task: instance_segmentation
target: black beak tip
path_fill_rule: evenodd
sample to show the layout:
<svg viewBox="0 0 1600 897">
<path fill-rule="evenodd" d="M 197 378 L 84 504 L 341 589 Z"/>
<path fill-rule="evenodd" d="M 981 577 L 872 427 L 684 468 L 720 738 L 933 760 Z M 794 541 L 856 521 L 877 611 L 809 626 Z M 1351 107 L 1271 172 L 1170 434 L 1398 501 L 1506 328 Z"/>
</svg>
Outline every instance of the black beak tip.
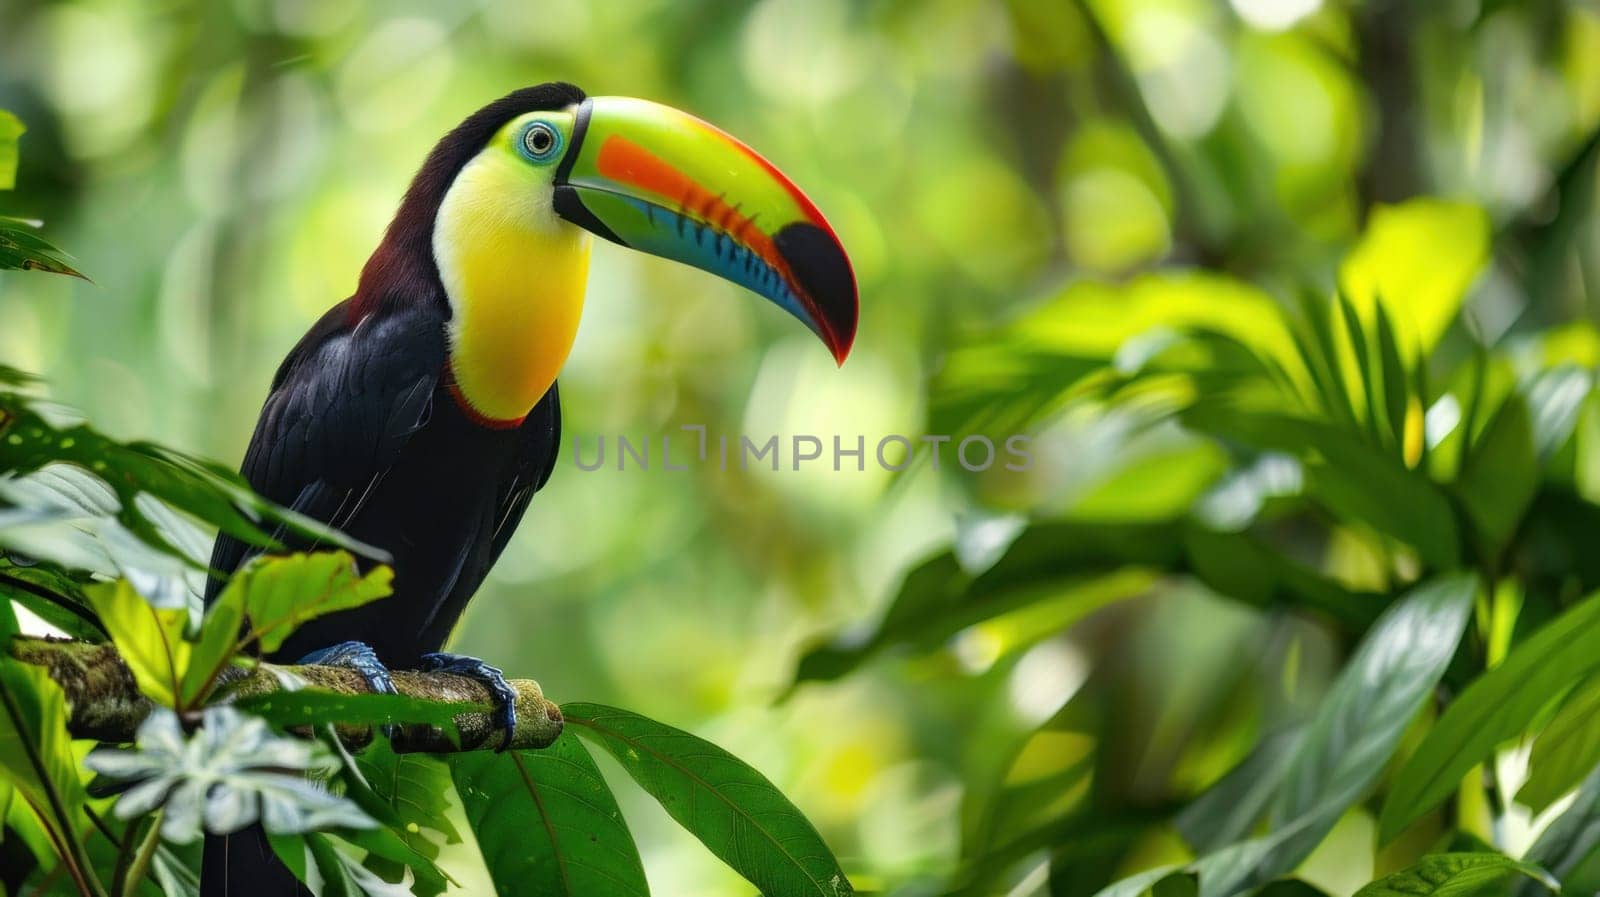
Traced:
<svg viewBox="0 0 1600 897">
<path fill-rule="evenodd" d="M 808 222 L 796 222 L 783 226 L 773 237 L 773 243 L 799 285 L 812 300 L 822 337 L 841 366 L 849 353 L 855 338 L 859 313 L 857 287 L 850 262 L 837 238 L 829 230 Z"/>
</svg>

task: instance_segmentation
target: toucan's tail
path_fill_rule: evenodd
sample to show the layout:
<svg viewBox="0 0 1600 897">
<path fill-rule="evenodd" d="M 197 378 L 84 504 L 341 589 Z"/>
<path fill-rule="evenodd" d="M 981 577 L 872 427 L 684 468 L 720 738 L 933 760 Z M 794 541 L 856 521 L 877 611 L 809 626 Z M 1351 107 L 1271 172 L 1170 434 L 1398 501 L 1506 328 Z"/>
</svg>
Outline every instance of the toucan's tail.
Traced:
<svg viewBox="0 0 1600 897">
<path fill-rule="evenodd" d="M 207 835 L 205 839 L 201 875 L 201 897 L 310 897 L 310 892 L 275 855 L 260 825 L 253 825 L 233 834 L 224 836 Z"/>
</svg>

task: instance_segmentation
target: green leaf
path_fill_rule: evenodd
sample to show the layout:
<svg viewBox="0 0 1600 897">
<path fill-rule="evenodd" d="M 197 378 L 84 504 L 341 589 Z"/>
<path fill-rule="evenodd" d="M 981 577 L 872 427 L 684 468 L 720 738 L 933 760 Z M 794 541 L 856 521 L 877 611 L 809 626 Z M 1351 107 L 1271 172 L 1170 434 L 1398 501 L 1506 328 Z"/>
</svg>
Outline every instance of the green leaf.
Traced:
<svg viewBox="0 0 1600 897">
<path fill-rule="evenodd" d="M 1376 369 L 1381 380 L 1383 400 L 1382 406 L 1391 429 L 1395 447 L 1404 457 L 1406 438 L 1406 416 L 1410 397 L 1407 390 L 1407 377 L 1398 346 L 1391 314 L 1386 306 L 1380 301 L 1375 308 L 1377 345 Z M 1417 368 L 1425 367 L 1425 362 L 1418 361 Z"/>
<path fill-rule="evenodd" d="M 1159 882 L 1169 876 L 1184 874 L 1182 866 L 1170 864 L 1151 868 L 1120 879 L 1097 892 L 1093 897 L 1137 897 L 1149 891 Z"/>
<path fill-rule="evenodd" d="M 181 689 L 185 707 L 197 705 L 210 691 L 235 653 L 255 642 L 262 653 L 273 653 L 297 627 L 309 620 L 336 611 L 356 607 L 390 594 L 391 569 L 381 566 L 362 576 L 353 558 L 343 551 L 258 557 L 234 575 L 207 612 Z M 341 722 L 337 718 L 307 722 Z"/>
<path fill-rule="evenodd" d="M 140 542 L 190 564 L 199 565 L 171 541 L 152 506 L 177 510 L 252 545 L 275 549 L 274 531 L 281 531 L 384 561 L 385 553 L 357 542 L 331 528 L 253 494 L 237 474 L 218 465 L 145 442 L 123 442 L 104 436 L 63 407 L 42 402 L 24 392 L 30 380 L 12 369 L 0 368 L 0 482 L 7 477 L 32 480 L 49 471 L 70 469 L 83 476 L 62 478 L 30 491 L 31 504 L 45 510 L 68 513 L 89 522 L 114 521 Z M 80 493 L 86 478 L 110 494 L 104 500 L 87 501 Z"/>
<path fill-rule="evenodd" d="M 954 351 L 939 373 L 930 392 L 930 432 L 1016 433 L 1055 409 L 1137 341 L 1162 334 L 1178 334 L 1201 330 L 1218 334 L 1294 377 L 1302 374 L 1282 313 L 1272 297 L 1253 285 L 1228 277 L 1201 271 L 1161 271 L 1116 284 L 1079 278 L 1035 311 L 1003 330 Z"/>
<path fill-rule="evenodd" d="M 0 598 L 9 599 L 63 632 L 70 637 L 95 642 L 105 642 L 107 634 L 99 622 L 84 592 L 90 581 L 89 576 L 67 572 L 58 565 L 46 563 L 20 565 L 0 552 Z"/>
<path fill-rule="evenodd" d="M 841 897 L 854 893 L 851 885 L 815 828 L 764 776 L 724 750 L 690 734 L 628 712 L 594 704 L 569 704 L 562 708 L 567 723 L 611 753 L 640 786 L 658 800 L 669 814 L 720 858 L 769 897 Z"/>
<path fill-rule="evenodd" d="M 498 894 L 508 897 L 644 897 L 649 893 L 638 851 L 613 796 L 583 744 L 569 731 L 546 749 L 502 753 L 474 752 L 452 755 L 447 762 Z"/>
<path fill-rule="evenodd" d="M 412 848 L 399 832 L 382 826 L 369 829 L 339 829 L 335 832 L 340 839 L 367 852 L 364 865 L 371 874 L 390 884 L 397 884 L 404 881 L 406 870 L 410 870 L 414 878 L 407 892 L 415 897 L 439 897 L 454 882 L 427 856 Z"/>
<path fill-rule="evenodd" d="M 1501 406 L 1486 427 L 1480 439 L 1469 448 L 1455 487 L 1475 531 L 1482 556 L 1496 560 L 1514 534 L 1537 489 L 1540 471 L 1534 443 L 1534 434 L 1527 404 L 1520 395 L 1512 394 Z"/>
<path fill-rule="evenodd" d="M 339 551 L 259 558 L 234 576 L 217 600 L 217 604 L 237 603 L 250 625 L 244 641 L 256 641 L 261 651 L 269 654 L 277 650 L 291 633 L 305 622 L 327 614 L 360 606 L 390 595 L 393 575 L 390 568 L 379 566 L 362 576 L 351 554 Z"/>
<path fill-rule="evenodd" d="M 0 190 L 9 190 L 14 187 L 19 155 L 19 138 L 27 129 L 15 115 L 4 109 L 0 109 Z"/>
<path fill-rule="evenodd" d="M 457 736 L 455 715 L 484 709 L 471 703 L 443 703 L 395 694 L 344 694 L 308 688 L 291 691 L 280 691 L 241 698 L 234 702 L 235 706 L 282 728 L 336 724 L 356 726 L 398 723 L 425 724 L 437 727 L 453 738 Z"/>
<path fill-rule="evenodd" d="M 412 897 L 412 890 L 400 884 L 386 883 L 344 851 L 337 849 L 334 836 L 315 833 L 308 833 L 291 838 L 270 837 L 275 852 L 302 881 L 308 881 L 308 867 L 315 867 L 320 887 L 308 887 L 314 897 Z M 291 859 L 298 852 L 298 862 Z"/>
<path fill-rule="evenodd" d="M 393 751 L 386 740 L 379 739 L 355 759 L 358 767 L 370 786 L 388 805 L 398 824 L 396 832 L 414 850 L 431 859 L 438 859 L 439 846 L 423 832 L 437 832 L 449 844 L 461 843 L 461 837 L 449 818 L 449 795 L 453 788 L 450 767 L 440 758 L 424 754 L 400 754 Z"/>
<path fill-rule="evenodd" d="M 1493 853 L 1445 853 L 1426 856 L 1414 866 L 1369 883 L 1356 892 L 1356 897 L 1464 897 L 1477 893 L 1486 885 L 1499 880 L 1510 874 L 1517 873 L 1542 883 L 1551 891 L 1559 891 L 1559 886 L 1548 874 L 1536 866 Z"/>
<path fill-rule="evenodd" d="M 363 865 L 385 882 L 401 882 L 409 868 L 416 878 L 412 889 L 415 897 L 435 897 L 457 882 L 435 864 L 440 847 L 423 834 L 423 827 L 441 826 L 456 835 L 448 819 L 450 782 L 441 760 L 423 755 L 413 755 L 421 761 L 432 761 L 432 765 L 417 765 L 428 785 L 437 785 L 433 793 L 421 796 L 423 801 L 438 808 L 438 819 L 416 813 L 416 805 L 395 801 L 393 775 L 399 758 L 384 739 L 379 739 L 364 752 L 373 758 L 364 764 L 346 751 L 331 727 L 323 727 L 316 734 L 338 757 L 342 766 L 339 776 L 345 794 L 378 824 L 369 830 L 339 830 L 339 836 L 368 852 Z M 382 794 L 367 775 L 368 770 L 383 774 Z M 426 771 L 438 771 L 439 777 L 427 777 Z M 406 809 L 404 817 L 397 807 Z"/>
<path fill-rule="evenodd" d="M 1274 880 L 1255 893 L 1254 897 L 1329 897 L 1326 893 L 1314 886 L 1300 879 L 1294 878 Z"/>
<path fill-rule="evenodd" d="M 1399 459 L 1385 454 L 1347 430 L 1330 424 L 1274 413 L 1258 413 L 1211 403 L 1197 406 L 1182 416 L 1184 424 L 1222 439 L 1244 443 L 1258 449 L 1282 451 L 1298 457 L 1305 466 L 1309 492 L 1341 518 L 1363 521 L 1377 530 L 1416 548 L 1426 563 L 1439 570 L 1455 569 L 1460 563 L 1456 521 L 1448 498 L 1424 473 L 1406 468 Z"/>
<path fill-rule="evenodd" d="M 1346 810 L 1364 797 L 1394 752 L 1400 738 L 1443 675 L 1470 616 L 1477 585 L 1471 576 L 1460 574 L 1438 578 L 1413 589 L 1375 623 L 1320 704 L 1291 758 L 1270 815 L 1271 836 L 1247 850 L 1235 845 L 1201 859 L 1210 873 L 1201 872 L 1202 894 L 1229 895 L 1245 887 L 1258 886 L 1295 868 L 1323 839 Z"/>
<path fill-rule="evenodd" d="M 1289 764 L 1305 735 L 1303 726 L 1266 735 L 1246 758 L 1213 785 L 1174 818 L 1174 827 L 1197 852 L 1213 851 L 1245 837 L 1268 808 L 1289 770 Z"/>
<path fill-rule="evenodd" d="M 183 637 L 189 618 L 186 608 L 157 608 L 135 590 L 127 580 L 94 585 L 87 590 L 87 595 L 101 621 L 110 634 L 119 654 L 132 672 L 141 691 L 159 706 L 178 707 L 185 673 L 188 669 L 193 647 Z"/>
<path fill-rule="evenodd" d="M 32 270 L 64 274 L 88 280 L 83 274 L 72 267 L 65 253 L 35 233 L 37 223 L 23 219 L 0 215 L 0 269 Z"/>
<path fill-rule="evenodd" d="M 1292 832 L 1284 831 L 1266 837 L 1238 842 L 1203 856 L 1184 866 L 1163 866 L 1142 872 L 1116 882 L 1098 892 L 1094 897 L 1135 897 L 1151 890 L 1159 897 L 1163 892 L 1192 895 L 1196 897 L 1227 897 L 1238 892 L 1242 884 L 1261 863 L 1265 856 Z"/>
<path fill-rule="evenodd" d="M 68 710 L 62 690 L 43 669 L 0 656 L 0 764 L 5 780 L 44 826 L 58 853 L 64 856 L 70 845 L 80 840 L 86 820 L 84 809 L 86 799 L 66 728 Z M 8 607 L 1 616 L 10 619 Z"/>
<path fill-rule="evenodd" d="M 1592 595 L 1544 626 L 1512 651 L 1501 664 L 1474 680 L 1448 707 L 1397 776 L 1380 815 L 1380 842 L 1389 843 L 1416 819 L 1450 795 L 1470 768 L 1488 758 L 1497 745 L 1522 733 L 1548 703 L 1600 668 L 1600 653 L 1593 649 L 1600 636 L 1600 596 Z"/>
<path fill-rule="evenodd" d="M 953 550 L 940 553 L 911 570 L 881 623 L 869 638 L 847 647 L 822 646 L 803 655 L 795 676 L 797 682 L 840 678 L 886 647 L 905 645 L 924 651 L 935 648 L 966 627 L 1040 601 L 1076 591 L 1080 611 L 1085 614 L 1114 600 L 1134 596 L 1136 590 L 1119 593 L 1096 587 L 1096 579 L 1129 568 L 1175 573 L 1190 573 L 1221 594 L 1257 606 L 1289 605 L 1323 611 L 1356 632 L 1363 631 L 1374 619 L 1380 596 L 1353 592 L 1274 551 L 1248 533 L 1219 532 L 1189 521 L 1127 522 L 1074 520 L 1035 524 L 1023 532 L 992 567 L 974 578 L 963 570 Z"/>
<path fill-rule="evenodd" d="M 1517 801 L 1539 813 L 1543 811 L 1568 791 L 1579 785 L 1600 760 L 1600 677 L 1592 677 L 1566 698 L 1560 710 L 1534 741 L 1528 762 L 1529 777 L 1517 794 Z"/>
<path fill-rule="evenodd" d="M 1393 319 L 1398 344 L 1410 359 L 1433 348 L 1457 315 L 1468 290 L 1488 256 L 1490 221 L 1482 208 L 1424 197 L 1395 205 L 1375 205 L 1366 231 L 1339 270 L 1339 284 L 1365 318 L 1382 302 Z"/>
<path fill-rule="evenodd" d="M 1311 372 L 1325 409 L 1336 421 L 1353 429 L 1358 426 L 1361 418 L 1357 411 L 1356 397 L 1350 394 L 1351 383 L 1332 326 L 1332 308 L 1325 310 L 1322 302 L 1312 294 L 1301 294 L 1301 327 L 1296 330 L 1297 347 L 1303 362 Z"/>
<path fill-rule="evenodd" d="M 1600 876 L 1594 876 L 1594 860 L 1600 853 L 1600 764 L 1588 774 L 1571 805 L 1550 823 L 1526 852 L 1523 860 L 1549 870 L 1561 881 L 1564 890 L 1574 894 L 1593 893 L 1600 888 Z M 1524 883 L 1517 890 L 1516 897 L 1533 897 L 1536 889 L 1531 883 Z"/>
<path fill-rule="evenodd" d="M 1595 375 L 1586 369 L 1569 365 L 1540 372 L 1523 390 L 1530 413 L 1535 445 L 1540 460 L 1547 460 L 1561 449 L 1574 433 L 1585 401 L 1593 394 Z"/>
</svg>

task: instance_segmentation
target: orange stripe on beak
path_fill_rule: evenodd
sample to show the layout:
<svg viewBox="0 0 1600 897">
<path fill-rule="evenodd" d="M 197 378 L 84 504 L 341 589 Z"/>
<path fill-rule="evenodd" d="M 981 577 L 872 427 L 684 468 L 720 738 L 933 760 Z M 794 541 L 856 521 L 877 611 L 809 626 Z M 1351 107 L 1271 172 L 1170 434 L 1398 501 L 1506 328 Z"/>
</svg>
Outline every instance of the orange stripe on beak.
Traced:
<svg viewBox="0 0 1600 897">
<path fill-rule="evenodd" d="M 820 325 L 832 333 L 832 322 L 822 313 L 815 299 L 799 282 L 769 236 L 721 196 L 710 192 L 679 170 L 647 149 L 619 135 L 610 135 L 601 144 L 596 159 L 596 169 L 603 177 L 646 191 L 676 205 L 685 214 L 695 218 L 753 251 L 779 274 Z M 745 150 L 791 192 L 806 213 L 833 234 L 809 200 L 766 160 L 733 139 L 727 139 Z"/>
</svg>

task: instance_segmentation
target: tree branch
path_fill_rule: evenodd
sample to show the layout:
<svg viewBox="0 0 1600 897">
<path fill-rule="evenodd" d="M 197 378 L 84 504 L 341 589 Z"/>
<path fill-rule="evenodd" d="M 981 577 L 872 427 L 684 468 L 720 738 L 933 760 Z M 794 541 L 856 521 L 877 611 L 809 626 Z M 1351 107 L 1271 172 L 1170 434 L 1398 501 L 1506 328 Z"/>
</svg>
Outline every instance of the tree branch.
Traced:
<svg viewBox="0 0 1600 897">
<path fill-rule="evenodd" d="M 113 646 L 66 640 L 18 636 L 12 642 L 11 653 L 17 660 L 44 668 L 65 693 L 70 712 L 68 730 L 76 738 L 128 743 L 154 705 L 138 690 L 134 677 Z M 360 675 L 349 668 L 320 665 L 281 666 L 263 663 L 227 680 L 227 689 L 238 698 L 283 691 L 283 673 L 290 673 L 317 689 L 347 695 L 372 693 Z M 427 724 L 397 726 L 390 739 L 396 752 L 444 753 L 498 748 L 505 739 L 487 712 L 471 711 L 454 716 L 461 737 L 456 745 L 439 729 Z M 534 680 L 511 680 L 517 692 L 517 724 L 509 746 L 514 749 L 541 748 L 550 745 L 562 731 L 563 720 L 559 708 L 545 698 Z M 490 707 L 493 699 L 485 683 L 454 674 L 393 671 L 393 681 L 401 695 L 443 703 L 469 703 Z M 366 746 L 374 737 L 370 725 L 336 725 L 340 741 L 354 751 Z"/>
</svg>

